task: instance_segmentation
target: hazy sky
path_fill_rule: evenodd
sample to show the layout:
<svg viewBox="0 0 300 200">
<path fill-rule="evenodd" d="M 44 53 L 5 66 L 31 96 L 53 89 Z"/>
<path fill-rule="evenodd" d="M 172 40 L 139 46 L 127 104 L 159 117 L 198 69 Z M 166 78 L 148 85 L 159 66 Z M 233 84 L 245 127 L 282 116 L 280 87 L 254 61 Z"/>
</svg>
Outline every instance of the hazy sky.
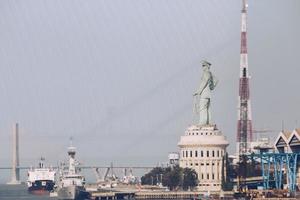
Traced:
<svg viewBox="0 0 300 200">
<path fill-rule="evenodd" d="M 235 148 L 239 67 L 240 29 L 240 20 L 241 0 L 175 0 L 157 1 L 125 0 L 111 1 L 47 0 L 41 1 L 29 0 L 25 1 L 1 0 L 0 5 L 0 166 L 11 165 L 11 136 L 13 123 L 20 122 L 20 135 L 21 165 L 28 165 L 36 163 L 39 156 L 44 155 L 49 162 L 55 163 L 60 159 L 65 158 L 70 136 L 74 136 L 74 143 L 78 148 L 78 156 L 84 163 L 108 165 L 112 160 L 117 164 L 140 165 L 153 165 L 166 160 L 168 152 L 177 151 L 177 144 L 186 127 L 192 123 L 193 117 L 192 108 L 193 100 L 192 95 L 198 86 L 201 74 L 200 60 L 207 59 L 212 63 L 212 70 L 219 79 L 219 84 L 214 93 L 212 102 L 213 118 L 230 142 L 229 152 L 233 152 Z M 274 130 L 281 130 L 281 120 L 285 120 L 285 129 L 293 129 L 300 120 L 299 64 L 300 30 L 300 0 L 250 0 L 248 20 L 249 68 L 251 76 L 251 94 L 254 129 L 268 128 Z M 275 131 L 271 137 L 276 137 Z"/>
</svg>

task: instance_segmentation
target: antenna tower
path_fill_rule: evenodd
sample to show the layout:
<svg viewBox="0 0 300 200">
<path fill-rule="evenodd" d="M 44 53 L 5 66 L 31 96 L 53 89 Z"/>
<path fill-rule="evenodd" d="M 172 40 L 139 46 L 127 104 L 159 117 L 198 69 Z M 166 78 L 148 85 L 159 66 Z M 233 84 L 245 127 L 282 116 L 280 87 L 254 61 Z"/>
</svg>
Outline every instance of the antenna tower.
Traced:
<svg viewBox="0 0 300 200">
<path fill-rule="evenodd" d="M 252 142 L 252 121 L 251 110 L 250 97 L 249 80 L 248 63 L 247 40 L 247 8 L 248 6 L 246 0 L 243 0 L 243 4 L 241 14 L 241 38 L 240 61 L 240 68 L 239 91 L 239 101 L 238 114 L 237 133 L 238 155 L 242 154 L 246 154 L 249 150 L 249 142 Z"/>
</svg>

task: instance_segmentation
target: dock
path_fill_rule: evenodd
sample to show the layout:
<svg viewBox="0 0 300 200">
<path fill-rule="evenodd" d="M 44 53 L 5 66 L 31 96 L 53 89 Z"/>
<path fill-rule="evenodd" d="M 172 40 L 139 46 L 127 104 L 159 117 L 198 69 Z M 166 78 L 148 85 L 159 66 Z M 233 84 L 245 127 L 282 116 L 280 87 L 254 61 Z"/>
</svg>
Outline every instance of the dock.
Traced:
<svg viewBox="0 0 300 200">
<path fill-rule="evenodd" d="M 108 200 L 127 199 L 133 199 L 133 198 L 137 200 L 150 199 L 197 199 L 199 195 L 200 194 L 198 194 L 194 192 L 139 192 L 133 193 L 135 192 L 130 193 L 126 192 L 120 192 L 95 192 L 91 193 L 91 198 L 97 200 Z"/>
<path fill-rule="evenodd" d="M 91 199 L 98 200 L 108 200 L 129 199 L 134 199 L 138 200 L 151 199 L 203 199 L 205 193 L 201 192 L 191 191 L 156 191 L 146 190 L 138 191 L 140 190 L 126 191 L 127 190 L 119 191 L 112 191 L 103 190 L 101 191 L 97 191 L 91 192 Z M 209 198 L 207 199 L 220 199 L 218 194 L 211 194 Z M 232 193 L 228 194 L 226 193 L 223 199 L 233 199 L 232 197 Z"/>
<path fill-rule="evenodd" d="M 91 199 L 98 200 L 109 200 L 126 199 L 133 199 L 134 197 L 134 193 L 122 192 L 92 192 L 91 195 Z"/>
<path fill-rule="evenodd" d="M 200 194 L 196 192 L 182 192 L 184 191 L 177 192 L 173 192 L 169 191 L 171 192 L 137 192 L 135 195 L 135 199 L 196 199 L 198 198 Z"/>
</svg>

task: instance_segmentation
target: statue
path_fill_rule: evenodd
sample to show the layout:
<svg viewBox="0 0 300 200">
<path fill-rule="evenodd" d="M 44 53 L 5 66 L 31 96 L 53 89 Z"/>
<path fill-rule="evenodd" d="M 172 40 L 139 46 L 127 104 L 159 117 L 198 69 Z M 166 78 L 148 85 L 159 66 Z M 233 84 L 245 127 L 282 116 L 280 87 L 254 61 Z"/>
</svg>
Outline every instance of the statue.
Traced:
<svg viewBox="0 0 300 200">
<path fill-rule="evenodd" d="M 211 92 L 216 86 L 218 81 L 214 75 L 210 72 L 210 69 L 211 63 L 210 63 L 206 61 L 202 61 L 203 73 L 201 79 L 200 85 L 198 89 L 194 95 L 195 98 L 196 96 L 196 101 L 194 107 L 196 113 L 199 114 L 199 125 L 203 126 L 204 125 L 211 125 L 212 121 L 210 108 L 211 106 Z"/>
</svg>

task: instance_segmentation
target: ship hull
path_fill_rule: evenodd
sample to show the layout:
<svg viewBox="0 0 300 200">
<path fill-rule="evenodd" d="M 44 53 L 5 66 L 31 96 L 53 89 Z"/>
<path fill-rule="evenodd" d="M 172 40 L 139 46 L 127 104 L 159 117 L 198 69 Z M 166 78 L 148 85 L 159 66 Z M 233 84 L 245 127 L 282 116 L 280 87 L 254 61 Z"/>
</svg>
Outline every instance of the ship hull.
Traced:
<svg viewBox="0 0 300 200">
<path fill-rule="evenodd" d="M 40 180 L 36 181 L 30 184 L 30 186 L 28 188 L 28 192 L 34 194 L 40 195 L 47 194 L 51 191 L 53 190 L 55 183 L 53 181 L 49 180 Z"/>
<path fill-rule="evenodd" d="M 76 186 L 66 186 L 68 187 L 63 187 L 58 189 L 57 194 L 58 195 L 58 199 L 63 200 L 82 200 L 89 199 L 89 193 L 85 191 L 84 187 Z"/>
</svg>

